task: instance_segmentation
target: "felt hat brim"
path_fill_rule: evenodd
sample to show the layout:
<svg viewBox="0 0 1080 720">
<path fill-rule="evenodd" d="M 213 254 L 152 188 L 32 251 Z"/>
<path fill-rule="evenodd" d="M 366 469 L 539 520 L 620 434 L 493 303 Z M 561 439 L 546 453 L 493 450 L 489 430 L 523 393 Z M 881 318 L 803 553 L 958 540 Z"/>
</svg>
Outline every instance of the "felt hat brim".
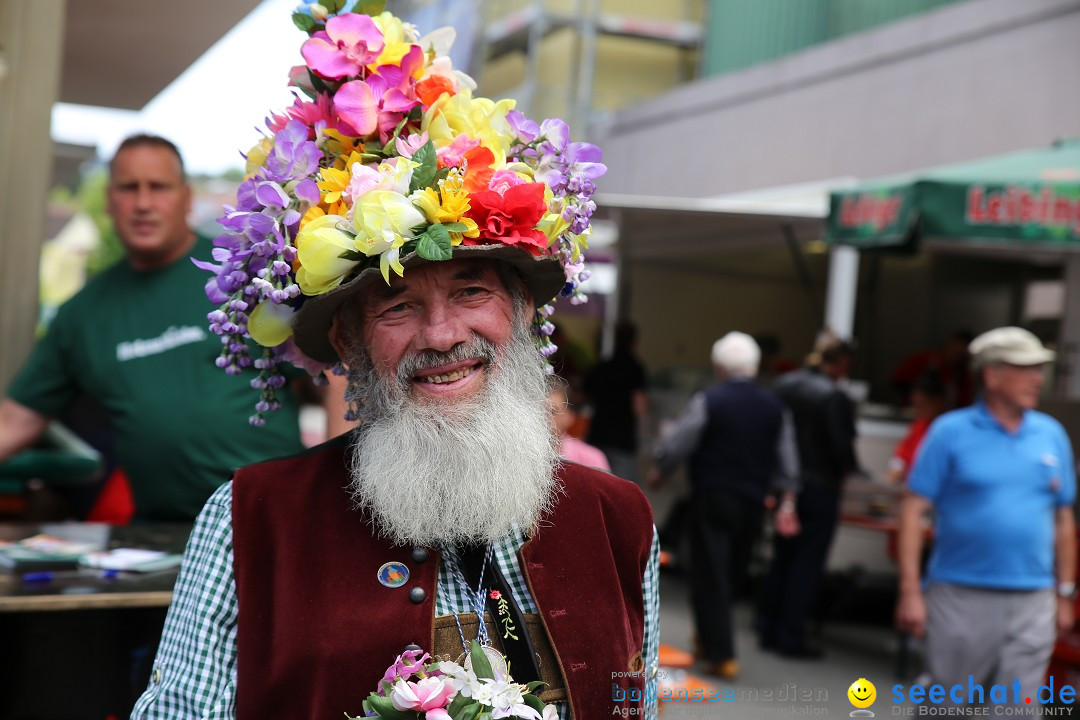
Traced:
<svg viewBox="0 0 1080 720">
<path fill-rule="evenodd" d="M 330 328 L 338 309 L 355 294 L 375 282 L 384 282 L 379 267 L 368 267 L 336 288 L 321 295 L 307 298 L 293 321 L 294 340 L 300 350 L 313 359 L 325 363 L 336 363 L 339 358 L 329 339 Z M 453 249 L 452 259 L 486 258 L 505 262 L 517 270 L 528 289 L 535 306 L 540 307 L 554 298 L 567 283 L 564 270 L 557 256 L 535 256 L 520 248 L 502 244 L 458 246 Z M 401 259 L 401 265 L 406 269 L 431 261 L 411 252 Z"/>
</svg>

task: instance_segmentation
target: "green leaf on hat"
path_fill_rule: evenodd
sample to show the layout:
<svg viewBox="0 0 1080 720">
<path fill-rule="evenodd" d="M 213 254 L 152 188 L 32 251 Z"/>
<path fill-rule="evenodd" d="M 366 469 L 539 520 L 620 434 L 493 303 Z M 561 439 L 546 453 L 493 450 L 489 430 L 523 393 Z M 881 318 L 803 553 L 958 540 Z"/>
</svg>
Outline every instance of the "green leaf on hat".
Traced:
<svg viewBox="0 0 1080 720">
<path fill-rule="evenodd" d="M 320 4 L 327 9 L 328 14 L 337 14 L 345 7 L 345 0 L 320 0 Z"/>
<path fill-rule="evenodd" d="M 447 709 L 447 713 L 451 715 L 451 717 L 456 718 L 463 709 L 471 704 L 475 704 L 471 698 L 459 693 L 457 693 Z"/>
<path fill-rule="evenodd" d="M 352 250 L 344 250 L 338 257 L 342 259 L 358 262 L 366 260 L 369 257 L 360 251 Z"/>
<path fill-rule="evenodd" d="M 371 710 L 375 711 L 379 717 L 388 720 L 414 720 L 416 713 L 408 713 L 398 710 L 394 707 L 390 698 L 376 695 L 370 695 L 367 702 L 370 706 Z"/>
<path fill-rule="evenodd" d="M 452 715 L 454 720 L 474 720 L 480 712 L 482 707 L 479 702 L 472 702 L 464 707 L 458 715 Z"/>
<path fill-rule="evenodd" d="M 437 170 L 434 177 L 427 187 L 437 188 L 439 183 L 449 175 L 450 169 L 449 167 L 442 167 Z"/>
<path fill-rule="evenodd" d="M 397 139 L 408 121 L 407 116 L 399 122 L 390 138 L 389 139 L 382 149 L 383 154 L 389 156 L 393 150 Z"/>
<path fill-rule="evenodd" d="M 538 697 L 530 693 L 523 696 L 523 699 L 526 704 L 538 712 L 542 713 L 545 705 Z"/>
<path fill-rule="evenodd" d="M 413 154 L 412 161 L 419 163 L 418 167 L 414 168 L 410 185 L 410 193 L 422 188 L 428 187 L 437 173 L 437 155 L 433 142 L 429 140 Z"/>
<path fill-rule="evenodd" d="M 539 680 L 535 680 L 537 681 L 532 681 L 526 684 L 526 687 L 529 693 L 533 693 L 540 687 L 547 684 L 546 682 Z"/>
<path fill-rule="evenodd" d="M 436 261 L 450 260 L 452 253 L 452 247 L 449 233 L 443 225 L 435 224 L 430 226 L 426 232 L 419 236 L 416 250 L 417 254 L 427 260 Z"/>
<path fill-rule="evenodd" d="M 457 222 L 451 222 L 449 223 L 442 223 L 441 226 L 450 232 L 458 232 L 460 233 L 468 231 L 468 226 L 463 223 Z"/>
<path fill-rule="evenodd" d="M 482 648 L 476 640 L 472 640 L 470 644 L 470 656 L 473 671 L 478 679 L 494 679 L 495 677 L 489 661 Z"/>
<path fill-rule="evenodd" d="M 321 78 L 309 70 L 309 77 L 313 87 L 317 93 L 333 95 L 333 92 L 325 80 Z"/>
<path fill-rule="evenodd" d="M 308 14 L 301 12 L 294 12 L 292 15 L 292 19 L 295 25 L 301 30 L 305 32 L 309 32 L 316 26 L 316 21 Z"/>
<path fill-rule="evenodd" d="M 354 6 L 353 11 L 354 13 L 365 14 L 374 16 L 382 13 L 385 9 L 385 0 L 370 0 L 367 2 L 359 2 Z"/>
</svg>

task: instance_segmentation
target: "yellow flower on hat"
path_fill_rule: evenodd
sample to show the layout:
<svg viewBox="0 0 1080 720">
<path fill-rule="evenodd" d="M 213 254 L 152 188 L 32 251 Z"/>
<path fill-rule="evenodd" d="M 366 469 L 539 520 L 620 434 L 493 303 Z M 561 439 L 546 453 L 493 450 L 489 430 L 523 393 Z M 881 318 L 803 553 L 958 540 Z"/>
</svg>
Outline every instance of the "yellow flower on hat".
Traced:
<svg viewBox="0 0 1080 720">
<path fill-rule="evenodd" d="M 400 65 L 402 59 L 410 50 L 412 43 L 403 22 L 387 11 L 371 18 L 382 32 L 385 45 L 383 50 L 375 62 L 368 65 L 369 70 L 375 71 L 381 65 Z"/>
<path fill-rule="evenodd" d="M 286 341 L 293 333 L 291 322 L 295 309 L 286 304 L 279 304 L 267 300 L 259 304 L 250 315 L 247 323 L 248 333 L 255 342 L 265 347 L 274 347 Z"/>
<path fill-rule="evenodd" d="M 554 240 L 562 235 L 569 229 L 571 222 L 563 217 L 560 211 L 559 213 L 546 213 L 536 227 L 545 234 L 550 244 Z"/>
<path fill-rule="evenodd" d="M 475 221 L 464 214 L 470 209 L 469 196 L 462 188 L 461 175 L 455 171 L 444 180 L 439 191 L 429 188 L 424 188 L 416 192 L 410 200 L 423 212 L 429 222 L 434 224 L 463 223 L 467 229 L 462 232 L 449 232 L 452 246 L 460 245 L 463 237 L 475 238 L 479 237 L 479 230 Z"/>
<path fill-rule="evenodd" d="M 265 164 L 274 146 L 274 141 L 272 137 L 264 137 L 249 150 L 246 156 L 245 175 L 250 176 Z"/>
<path fill-rule="evenodd" d="M 365 152 L 365 146 L 361 139 L 346 136 L 331 128 L 324 128 L 321 132 L 321 146 L 323 150 L 334 158 L 333 167 L 340 170 L 347 168 L 354 162 L 363 162 L 359 154 Z"/>
<path fill-rule="evenodd" d="M 357 199 L 354 205 L 354 224 L 357 230 L 355 248 L 369 256 L 380 255 L 380 268 L 385 281 L 389 282 L 389 271 L 391 267 L 400 277 L 405 272 L 398 259 L 398 251 L 405 241 L 414 237 L 413 228 L 427 224 L 426 218 L 413 205 L 409 198 L 393 190 L 376 189 L 368 192 Z"/>
<path fill-rule="evenodd" d="M 506 117 L 507 113 L 515 107 L 514 99 L 504 99 L 496 102 L 486 98 L 473 98 L 470 90 L 464 86 L 458 93 L 452 96 L 445 94 L 439 97 L 424 113 L 421 123 L 421 130 L 426 131 L 436 148 L 448 147 L 457 136 L 463 134 L 470 138 L 477 139 L 494 154 L 495 160 L 493 167 L 499 169 L 506 164 L 506 155 L 511 145 L 513 134 Z"/>
<path fill-rule="evenodd" d="M 297 255 L 300 265 L 296 275 L 297 284 L 305 295 L 319 295 L 339 286 L 346 275 L 357 265 L 358 261 L 341 258 L 341 254 L 346 251 L 354 251 L 358 249 L 356 239 L 350 234 L 339 229 L 338 224 L 343 222 L 343 218 L 336 215 L 325 215 L 311 220 L 299 231 L 296 239 Z"/>
<path fill-rule="evenodd" d="M 306 225 L 316 218 L 325 216 L 328 214 L 319 206 L 313 206 L 307 210 L 307 211 L 300 221 L 299 229 L 303 230 Z"/>
<path fill-rule="evenodd" d="M 320 172 L 320 179 L 317 184 L 322 194 L 322 203 L 327 209 L 327 214 L 344 215 L 344 205 L 342 197 L 351 180 L 351 174 L 346 170 L 341 170 L 332 168 L 323 168 Z"/>
</svg>

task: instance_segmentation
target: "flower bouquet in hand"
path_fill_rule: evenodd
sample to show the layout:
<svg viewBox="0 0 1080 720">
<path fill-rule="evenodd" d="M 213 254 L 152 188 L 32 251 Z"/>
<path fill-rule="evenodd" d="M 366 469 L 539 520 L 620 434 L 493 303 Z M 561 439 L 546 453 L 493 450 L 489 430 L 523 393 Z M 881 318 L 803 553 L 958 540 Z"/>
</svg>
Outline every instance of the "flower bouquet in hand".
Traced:
<svg viewBox="0 0 1080 720">
<path fill-rule="evenodd" d="M 510 676 L 493 669 L 481 646 L 475 640 L 470 644 L 469 669 L 455 662 L 442 661 L 428 662 L 431 656 L 419 650 L 405 652 L 387 669 L 377 691 L 370 694 L 363 704 L 364 716 L 396 720 L 497 720 L 501 718 L 523 718 L 533 720 L 554 720 L 559 716 L 554 705 L 545 705 L 533 692 L 544 683 L 539 681 L 523 684 L 515 683 Z M 348 720 L 363 720 L 350 716 L 346 713 Z"/>
</svg>

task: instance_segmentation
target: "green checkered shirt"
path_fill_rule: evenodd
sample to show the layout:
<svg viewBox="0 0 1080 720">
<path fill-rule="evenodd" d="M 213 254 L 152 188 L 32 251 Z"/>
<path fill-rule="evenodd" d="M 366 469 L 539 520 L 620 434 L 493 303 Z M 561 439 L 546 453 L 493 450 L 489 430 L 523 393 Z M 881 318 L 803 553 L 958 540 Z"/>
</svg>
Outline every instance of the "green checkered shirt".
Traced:
<svg viewBox="0 0 1080 720">
<path fill-rule="evenodd" d="M 233 539 L 231 518 L 232 482 L 221 486 L 208 501 L 195 524 L 189 540 L 148 688 L 135 705 L 131 718 L 151 720 L 234 720 L 236 713 L 236 637 L 238 609 L 233 569 Z M 657 718 L 656 682 L 659 642 L 659 596 L 658 592 L 659 544 L 654 530 L 651 554 L 643 579 L 645 610 L 643 654 L 649 679 L 645 717 L 650 720 Z M 523 613 L 537 612 L 517 558 L 517 551 L 526 540 L 519 531 L 495 547 L 494 557 L 511 587 Z M 471 612 L 468 594 L 446 564 L 441 564 L 435 612 L 439 615 Z M 560 719 L 565 720 L 571 715 L 565 703 L 559 705 Z M 608 688 L 596 688 L 596 692 L 608 692 Z"/>
</svg>

